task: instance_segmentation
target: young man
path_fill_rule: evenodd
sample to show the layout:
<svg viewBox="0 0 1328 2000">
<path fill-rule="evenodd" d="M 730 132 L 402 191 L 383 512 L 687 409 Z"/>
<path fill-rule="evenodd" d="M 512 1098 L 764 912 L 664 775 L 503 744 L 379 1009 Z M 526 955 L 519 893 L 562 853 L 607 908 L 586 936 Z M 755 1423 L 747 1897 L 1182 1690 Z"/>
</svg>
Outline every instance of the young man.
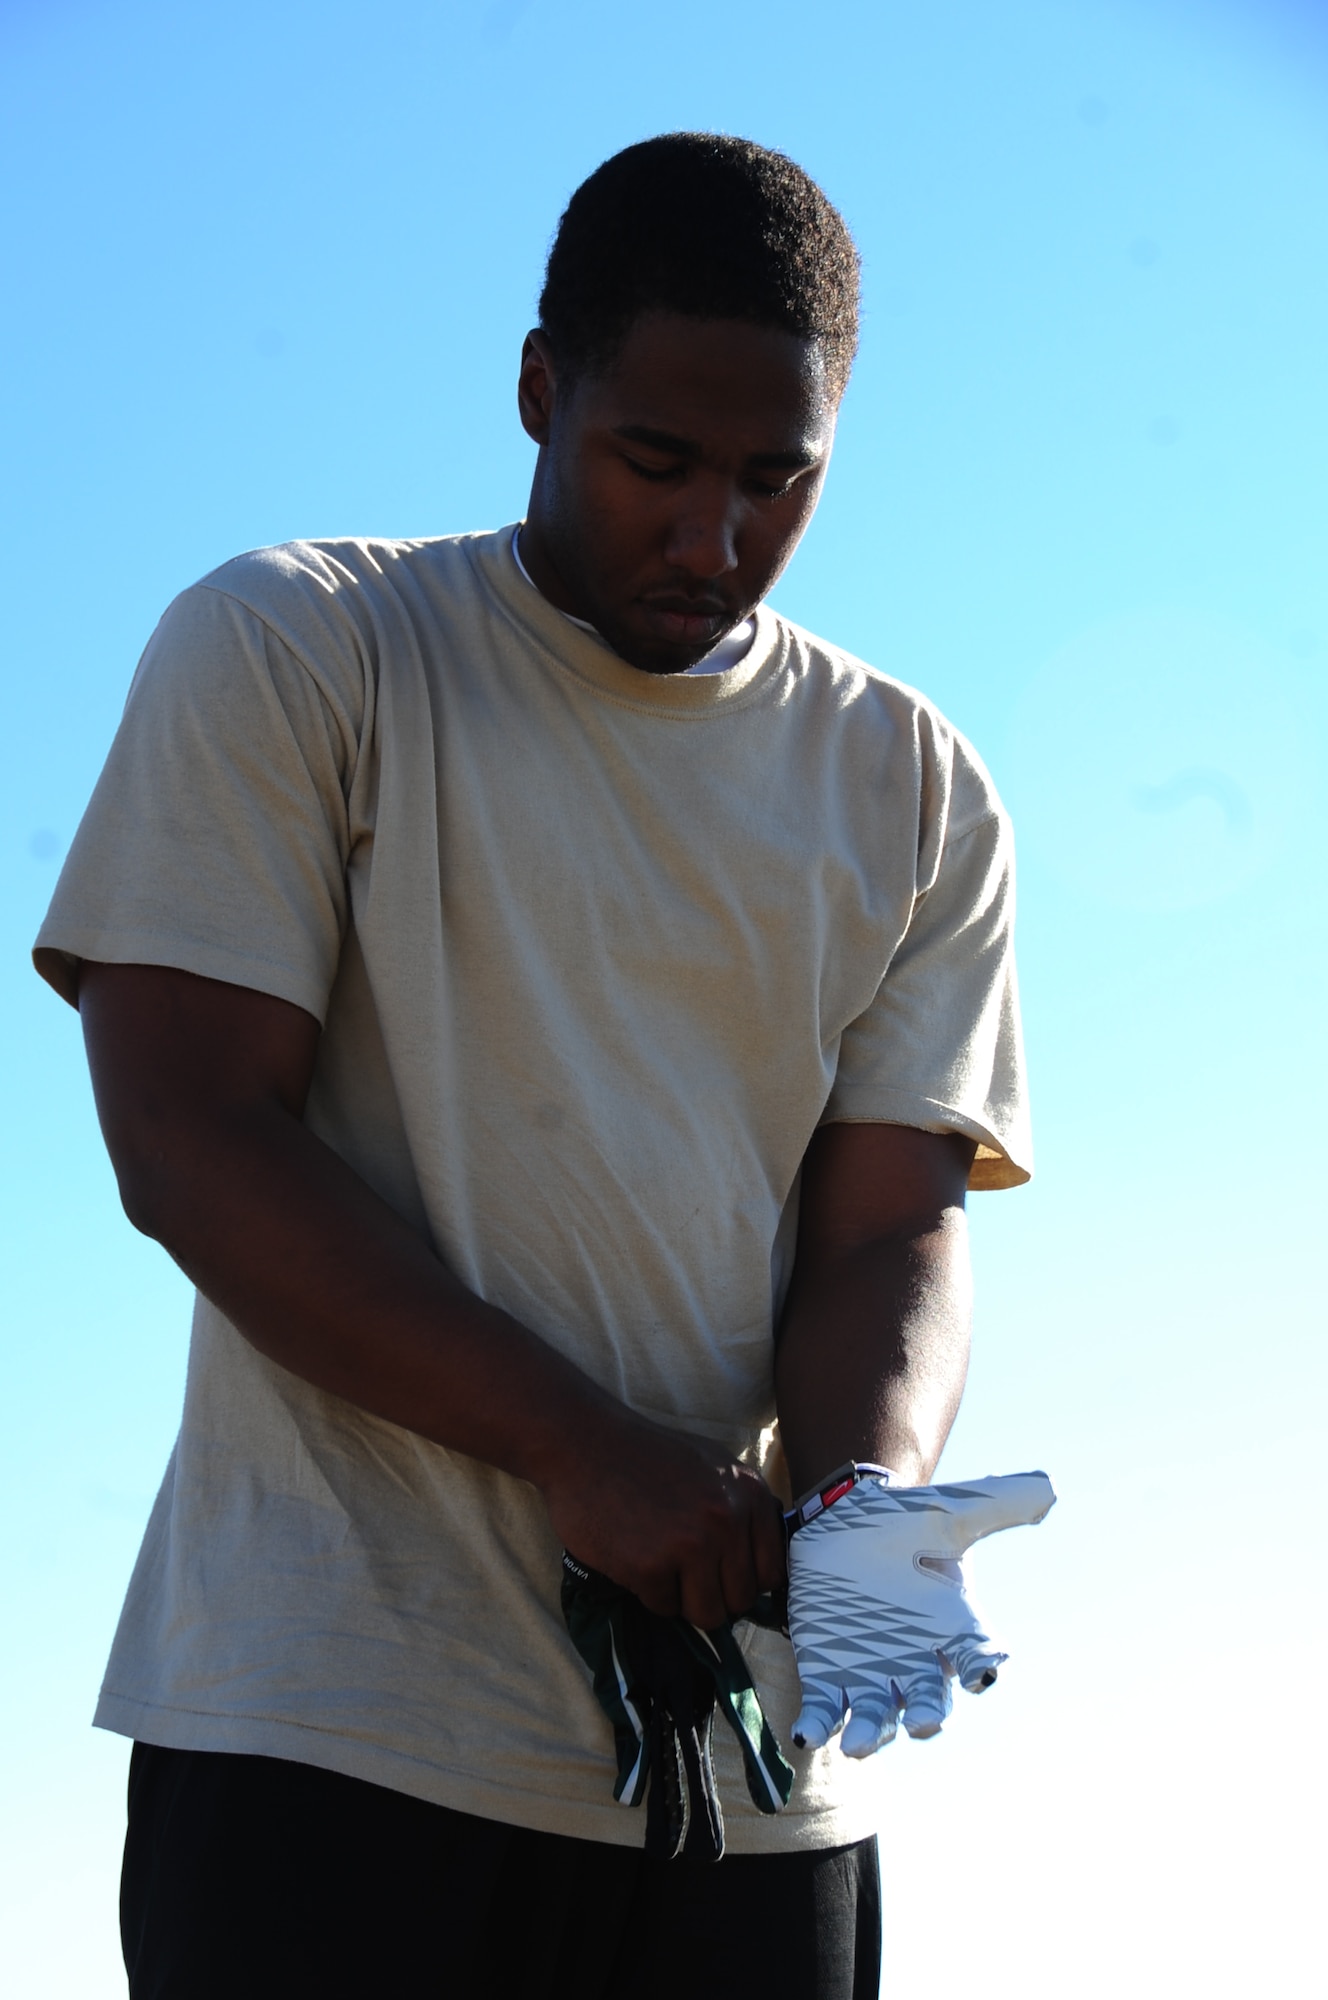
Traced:
<svg viewBox="0 0 1328 2000">
<path fill-rule="evenodd" d="M 563 1546 L 664 1618 L 718 1631 L 787 1579 L 782 1507 L 849 1460 L 887 1466 L 906 1489 L 928 1481 L 960 1397 L 967 1350 L 964 1190 L 1028 1177 L 1012 956 L 1008 828 L 980 763 L 924 699 L 783 621 L 763 604 L 816 506 L 856 340 L 857 256 L 839 215 L 792 162 L 742 141 L 677 134 L 620 153 L 577 191 L 562 221 L 520 375 L 520 418 L 540 452 L 521 528 L 441 541 L 302 543 L 239 558 L 176 600 L 154 635 L 37 948 L 39 969 L 82 1013 L 102 1121 L 130 1219 L 164 1244 L 199 1287 L 184 1418 L 117 1633 L 97 1720 L 135 1738 L 123 1911 L 132 1994 L 720 1995 L 750 1980 L 768 1997 L 876 1995 L 878 1744 L 905 1694 L 855 1701 L 848 1758 L 828 1736 L 845 1692 L 809 1670 L 802 1718 L 793 1650 L 777 1629 L 736 1628 L 766 1713 L 797 1767 L 787 1811 L 757 1813 L 728 1738 L 715 1744 L 729 1853 L 711 1869 L 642 1855 L 642 1816 L 613 1802 L 614 1738 L 559 1611 Z"/>
</svg>

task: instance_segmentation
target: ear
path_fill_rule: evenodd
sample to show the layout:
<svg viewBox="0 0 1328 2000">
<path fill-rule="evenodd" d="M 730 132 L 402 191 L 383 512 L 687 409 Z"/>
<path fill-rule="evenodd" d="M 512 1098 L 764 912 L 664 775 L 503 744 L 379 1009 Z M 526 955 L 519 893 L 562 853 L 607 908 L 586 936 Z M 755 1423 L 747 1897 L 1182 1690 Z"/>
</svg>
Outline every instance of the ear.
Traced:
<svg viewBox="0 0 1328 2000">
<path fill-rule="evenodd" d="M 521 423 L 528 435 L 541 447 L 549 442 L 556 398 L 555 368 L 546 336 L 537 328 L 527 334 L 523 345 L 518 383 L 518 404 Z"/>
</svg>

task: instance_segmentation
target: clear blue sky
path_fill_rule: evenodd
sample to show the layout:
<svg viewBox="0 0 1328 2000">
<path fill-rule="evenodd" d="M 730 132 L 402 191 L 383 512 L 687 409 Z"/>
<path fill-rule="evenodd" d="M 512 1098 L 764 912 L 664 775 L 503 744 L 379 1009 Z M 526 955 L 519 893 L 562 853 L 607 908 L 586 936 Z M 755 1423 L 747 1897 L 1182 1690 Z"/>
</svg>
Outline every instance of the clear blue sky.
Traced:
<svg viewBox="0 0 1328 2000">
<path fill-rule="evenodd" d="M 86 1726 L 119 1599 L 178 1415 L 189 1308 L 183 1280 L 121 1220 L 96 1134 L 73 1015 L 37 983 L 25 956 L 146 636 L 172 594 L 237 549 L 299 535 L 436 533 L 498 524 L 522 512 L 532 453 L 516 424 L 512 378 L 550 234 L 570 188 L 618 145 L 678 125 L 729 128 L 790 151 L 820 177 L 857 232 L 866 265 L 865 339 L 823 508 L 775 600 L 784 611 L 934 695 L 986 754 L 1021 832 L 1021 951 L 1041 1161 L 1033 1187 L 973 1204 L 980 1297 L 972 1385 L 944 1467 L 955 1475 L 1047 1465 L 1064 1497 L 1045 1527 L 993 1543 L 977 1560 L 986 1599 L 1015 1656 L 993 1696 L 961 1707 L 937 1743 L 891 1748 L 898 1804 L 886 1832 L 888 1991 L 975 1990 L 1019 2000 L 1308 1991 L 1316 1808 L 1299 1804 L 1324 1735 L 1312 1668 L 1325 1635 L 1314 1597 L 1324 1329 L 1315 1160 L 1323 1123 L 1325 664 L 1328 659 L 1328 18 L 1306 0 L 943 0 L 678 0 L 658 11 L 602 0 L 227 1 L 1 0 L 6 714 L 13 760 L 1 800 L 5 1438 L 0 1488 L 5 1573 L 1 1986 L 29 2000 L 104 2000 L 121 1991 L 113 1917 L 125 1747 Z"/>
</svg>

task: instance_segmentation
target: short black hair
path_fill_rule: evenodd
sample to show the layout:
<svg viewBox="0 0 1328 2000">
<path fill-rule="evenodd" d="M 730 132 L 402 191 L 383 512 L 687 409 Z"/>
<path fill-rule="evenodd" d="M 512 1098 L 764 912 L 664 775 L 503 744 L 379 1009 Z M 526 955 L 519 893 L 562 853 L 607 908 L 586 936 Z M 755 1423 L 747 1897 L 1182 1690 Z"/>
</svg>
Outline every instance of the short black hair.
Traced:
<svg viewBox="0 0 1328 2000">
<path fill-rule="evenodd" d="M 678 132 L 635 143 L 601 165 L 571 196 L 551 247 L 539 306 L 540 323 L 561 369 L 572 380 L 608 367 L 631 326 L 646 312 L 662 311 L 700 319 L 733 319 L 772 326 L 821 343 L 830 390 L 837 401 L 847 382 L 858 340 L 859 256 L 843 219 L 816 183 L 791 158 L 750 141 L 721 134 Z"/>
</svg>

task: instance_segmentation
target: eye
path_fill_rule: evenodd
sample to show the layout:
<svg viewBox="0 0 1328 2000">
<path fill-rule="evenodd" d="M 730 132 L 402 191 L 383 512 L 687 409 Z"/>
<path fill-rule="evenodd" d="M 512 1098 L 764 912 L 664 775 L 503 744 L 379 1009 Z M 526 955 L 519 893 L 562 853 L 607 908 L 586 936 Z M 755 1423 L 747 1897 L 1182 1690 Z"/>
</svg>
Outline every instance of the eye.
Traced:
<svg viewBox="0 0 1328 2000">
<path fill-rule="evenodd" d="M 673 479 L 682 468 L 675 466 L 660 467 L 648 465 L 624 453 L 623 461 L 633 472 L 643 479 L 654 482 L 663 482 Z"/>
<path fill-rule="evenodd" d="M 770 500 L 777 500 L 787 496 L 797 483 L 793 476 L 782 481 L 775 482 L 757 479 L 749 481 L 749 490 L 758 497 Z"/>
</svg>

